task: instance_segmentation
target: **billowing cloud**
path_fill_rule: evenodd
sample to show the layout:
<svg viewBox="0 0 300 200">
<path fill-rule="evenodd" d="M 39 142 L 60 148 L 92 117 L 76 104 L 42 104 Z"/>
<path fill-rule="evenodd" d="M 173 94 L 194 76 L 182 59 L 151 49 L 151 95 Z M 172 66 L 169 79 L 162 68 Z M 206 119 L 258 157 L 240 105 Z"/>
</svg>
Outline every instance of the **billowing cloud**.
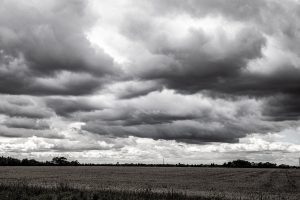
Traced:
<svg viewBox="0 0 300 200">
<path fill-rule="evenodd" d="M 271 117 L 271 120 L 279 121 L 282 120 L 297 120 L 299 119 L 300 107 L 298 103 L 299 97 L 300 96 L 294 95 L 289 96 L 283 95 L 278 95 L 280 96 L 271 97 L 266 101 L 265 105 L 264 114 Z"/>
<path fill-rule="evenodd" d="M 14 127 L 8 127 L 4 125 L 0 125 L 0 136 L 11 138 L 26 138 L 34 136 L 37 136 L 47 138 L 61 138 L 65 137 L 61 134 L 54 131 L 48 129 L 44 130 L 36 130 L 35 127 L 37 125 L 32 125 L 32 127 L 28 125 L 26 126 L 28 127 L 22 127 L 19 125 L 20 126 L 16 128 Z M 17 126 L 16 124 L 15 126 Z"/>
<path fill-rule="evenodd" d="M 0 102 L 0 114 L 3 114 L 12 117 L 17 117 L 34 118 L 38 119 L 49 118 L 54 114 L 50 109 L 43 106 L 43 102 L 40 101 L 35 98 L 30 98 L 22 96 L 11 96 L 1 95 Z"/>
<path fill-rule="evenodd" d="M 191 1 L 187 2 L 175 1 L 167 1 L 160 3 L 154 1 L 141 3 L 141 8 L 150 7 L 146 13 L 137 18 L 130 14 L 122 22 L 120 30 L 132 41 L 139 41 L 150 53 L 142 54 L 141 58 L 133 59 L 135 71 L 129 67 L 129 73 L 135 73 L 141 78 L 163 81 L 166 86 L 184 92 L 198 92 L 204 90 L 211 90 L 224 93 L 243 95 L 274 95 L 279 93 L 298 94 L 299 76 L 299 56 L 296 52 L 296 47 L 291 44 L 299 39 L 297 7 L 295 2 L 289 1 L 285 7 L 278 1 L 258 1 L 244 2 L 234 1 L 224 2 L 216 0 L 213 1 Z M 288 26 L 281 18 L 288 17 L 287 21 L 295 26 Z M 287 13 L 296 13 L 292 17 Z M 270 22 L 270 18 L 275 19 Z M 279 14 L 274 16 L 275 12 Z"/>
<path fill-rule="evenodd" d="M 175 94 L 174 91 L 163 90 L 162 92 L 153 92 L 146 96 L 135 99 L 127 100 L 120 100 L 111 106 L 102 110 L 84 113 L 79 118 L 86 123 L 82 128 L 85 130 L 102 135 L 118 137 L 126 137 L 132 135 L 138 137 L 183 141 L 190 143 L 221 142 L 238 142 L 238 138 L 242 138 L 251 133 L 266 133 L 272 131 L 278 131 L 286 127 L 292 126 L 296 124 L 291 122 L 277 123 L 269 121 L 260 113 L 262 108 L 262 102 L 252 99 L 240 98 L 242 99 L 227 101 L 229 100 L 216 99 L 198 94 L 199 95 L 189 95 Z"/>
<path fill-rule="evenodd" d="M 55 113 L 61 116 L 67 116 L 75 112 L 84 111 L 93 111 L 101 108 L 94 105 L 85 98 L 86 99 L 72 98 L 47 98 L 46 101 L 47 106 L 55 111 Z"/>
<path fill-rule="evenodd" d="M 98 88 L 101 84 L 100 79 L 113 74 L 118 70 L 112 58 L 99 49 L 95 50 L 85 36 L 85 32 L 93 23 L 93 17 L 89 9 L 88 2 L 79 0 L 73 0 L 71 1 L 47 1 L 42 3 L 38 1 L 29 2 L 5 1 L 1 1 L 0 20 L 0 73 L 1 83 L 0 92 L 12 94 L 32 94 L 36 95 L 47 94 L 58 94 L 63 95 L 76 94 L 87 94 Z"/>
<path fill-rule="evenodd" d="M 235 158 L 245 158 L 255 161 L 264 159 L 271 161 L 270 152 L 274 153 L 274 159 L 279 162 L 293 163 L 289 155 L 293 157 L 300 152 L 298 139 L 300 108 L 298 103 L 300 96 L 300 25 L 299 2 L 294 0 L 283 1 L 277 0 L 257 0 L 249 1 L 227 0 L 195 0 L 135 1 L 131 0 L 117 1 L 76 0 L 16 1 L 0 0 L 0 152 L 7 152 L 11 155 L 22 155 L 48 157 L 59 154 L 70 155 L 83 160 L 96 159 L 126 161 L 144 161 L 159 160 L 163 157 L 176 161 L 194 159 L 198 159 L 202 151 L 207 153 L 206 161 L 213 159 L 224 161 Z"/>
<path fill-rule="evenodd" d="M 46 121 L 36 119 L 24 118 L 8 118 L 3 122 L 3 126 L 4 125 L 11 128 L 17 128 L 32 129 L 41 130 L 45 129 L 49 129 L 49 126 Z"/>
</svg>

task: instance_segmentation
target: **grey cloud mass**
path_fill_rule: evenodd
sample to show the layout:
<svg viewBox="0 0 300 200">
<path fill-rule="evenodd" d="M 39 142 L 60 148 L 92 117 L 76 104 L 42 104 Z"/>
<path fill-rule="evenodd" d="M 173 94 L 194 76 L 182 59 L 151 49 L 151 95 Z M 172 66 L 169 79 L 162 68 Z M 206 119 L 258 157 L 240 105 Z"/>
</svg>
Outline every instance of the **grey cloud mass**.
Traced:
<svg viewBox="0 0 300 200">
<path fill-rule="evenodd" d="M 42 3 L 38 1 L 29 2 L 7 1 L 1 1 L 0 20 L 0 59 L 1 71 L 0 75 L 1 81 L 0 92 L 10 94 L 25 94 L 42 95 L 46 94 L 73 95 L 87 94 L 92 92 L 101 85 L 100 79 L 106 76 L 113 75 L 118 69 L 115 65 L 112 58 L 100 50 L 95 50 L 85 36 L 85 30 L 89 28 L 93 22 L 93 17 L 90 13 L 87 7 L 87 2 L 78 0 L 70 1 L 49 1 Z"/>
<path fill-rule="evenodd" d="M 300 143 L 296 139 L 300 132 L 300 52 L 300 5 L 298 0 L 288 0 L 284 2 L 277 0 L 201 0 L 163 0 L 140 1 L 130 0 L 119 1 L 73 0 L 20 1 L 12 0 L 0 0 L 0 139 L 0 152 L 22 153 L 35 153 L 39 156 L 49 157 L 51 153 L 69 153 L 82 158 L 87 155 L 124 160 L 126 156 L 136 159 L 158 159 L 169 156 L 188 157 L 192 150 L 196 152 L 222 152 L 223 159 L 234 157 L 233 152 L 244 156 L 248 152 L 253 160 L 259 157 L 259 153 L 274 151 L 295 154 L 300 151 Z M 158 148 L 149 150 L 150 145 Z"/>
<path fill-rule="evenodd" d="M 166 1 L 159 3 L 155 1 L 141 3 L 143 7 L 150 7 L 147 14 L 143 14 L 140 19 L 130 15 L 124 20 L 120 30 L 132 40 L 144 43 L 146 47 L 152 54 L 144 59 L 138 59 L 134 71 L 130 69 L 129 73 L 134 72 L 137 76 L 147 80 L 156 80 L 161 82 L 167 87 L 182 93 L 195 93 L 208 90 L 238 96 L 267 97 L 284 98 L 286 102 L 294 104 L 289 106 L 283 105 L 276 109 L 282 112 L 291 112 L 288 107 L 292 107 L 294 119 L 298 116 L 297 104 L 294 100 L 299 98 L 300 84 L 299 51 L 295 45 L 299 40 L 300 36 L 298 20 L 299 20 L 299 4 L 289 0 L 285 6 L 279 1 L 249 1 L 245 2 L 232 0 L 227 2 L 215 0 L 211 1 Z M 163 16 L 171 16 L 176 21 L 177 14 L 187 21 L 186 15 L 191 17 L 194 21 L 213 18 L 220 19 L 223 27 L 217 28 L 212 32 L 205 32 L 206 26 L 199 25 L 188 29 L 184 36 L 179 39 L 170 34 L 164 23 L 158 20 Z M 267 111 L 262 112 L 269 115 L 273 113 L 275 118 L 284 120 L 284 116 L 275 116 L 280 113 Z M 180 34 L 182 27 L 178 26 L 174 29 Z M 233 38 L 230 33 L 237 27 L 237 30 Z M 232 23 L 232 27 L 226 28 L 226 23 Z M 272 43 L 276 40 L 276 46 Z M 286 116 L 288 120 L 293 118 Z"/>
<path fill-rule="evenodd" d="M 269 121 L 262 116 L 260 112 L 261 107 L 259 102 L 254 99 L 242 99 L 234 101 L 215 99 L 199 95 L 189 95 L 175 94 L 171 92 L 162 91 L 149 94 L 149 95 L 138 99 L 118 101 L 118 105 L 98 111 L 82 114 L 80 118 L 86 123 L 82 128 L 85 130 L 103 135 L 122 137 L 126 137 L 131 135 L 139 137 L 182 141 L 192 143 L 219 142 L 238 142 L 238 139 L 244 137 L 248 134 L 253 133 L 266 133 L 272 131 L 278 131 L 287 126 L 295 126 L 295 123 L 288 122 L 282 123 L 274 123 Z"/>
<path fill-rule="evenodd" d="M 101 108 L 94 105 L 93 105 L 86 100 L 82 99 L 62 98 L 47 98 L 46 101 L 47 106 L 55 111 L 55 113 L 61 116 L 67 116 L 75 112 L 84 111 L 93 111 Z"/>
<path fill-rule="evenodd" d="M 0 125 L 0 135 L 1 137 L 16 138 L 28 138 L 34 136 L 46 138 L 59 138 L 61 139 L 65 137 L 53 131 L 49 130 L 38 130 L 31 128 L 30 130 L 28 127 L 24 128 L 19 127 L 17 128 L 13 127 L 9 127 Z"/>
<path fill-rule="evenodd" d="M 0 114 L 3 114 L 12 117 L 18 117 L 33 118 L 37 119 L 50 118 L 54 114 L 49 108 L 43 107 L 40 103 L 29 98 L 17 96 L 19 97 L 16 98 L 16 96 L 9 96 L 1 95 L 0 102 Z"/>
<path fill-rule="evenodd" d="M 3 126 L 4 125 L 10 128 L 17 128 L 32 129 L 41 130 L 45 129 L 49 129 L 49 126 L 46 121 L 39 120 L 35 119 L 23 118 L 8 118 L 3 122 Z"/>
<path fill-rule="evenodd" d="M 268 35 L 278 37 L 278 40 L 282 40 L 285 47 L 292 41 L 297 40 L 298 31 L 295 17 L 288 22 L 295 26 L 287 27 L 278 19 L 283 15 L 288 15 L 288 12 L 298 12 L 292 6 L 296 6 L 292 2 L 290 7 L 281 6 L 279 1 L 253 1 L 249 2 L 233 1 L 212 1 L 190 1 L 186 2 L 178 1 L 150 2 L 155 5 L 156 10 L 164 10 L 164 12 L 170 12 L 173 17 L 174 13 L 186 14 L 196 18 L 207 17 L 216 17 L 223 16 L 225 20 L 223 23 L 233 22 L 241 26 L 233 38 L 229 37 L 225 30 L 221 28 L 216 30 L 217 33 L 207 33 L 203 30 L 207 27 L 194 28 L 188 29 L 188 33 L 182 38 L 178 39 L 169 34 L 159 23 L 155 23 L 155 19 L 145 14 L 142 19 L 130 16 L 124 20 L 121 30 L 130 38 L 134 40 L 138 40 L 146 44 L 147 49 L 153 53 L 152 57 L 137 63 L 138 72 L 138 76 L 147 79 L 154 79 L 163 80 L 168 87 L 186 92 L 197 92 L 203 90 L 215 90 L 220 92 L 256 95 L 284 93 L 298 93 L 299 89 L 299 67 L 285 63 L 266 74 L 255 73 L 249 69 L 249 63 L 253 60 L 265 59 L 264 50 L 268 45 Z M 279 25 L 282 23 L 283 28 L 291 28 L 287 30 L 278 29 L 278 24 L 273 23 L 265 24 L 264 20 L 269 19 L 272 12 L 281 11 L 275 18 L 279 20 Z M 152 13 L 148 12 L 158 18 L 159 12 Z M 139 65 L 146 66 L 139 70 Z M 180 33 L 180 27 L 176 27 Z M 271 87 L 276 84 L 278 87 Z"/>
</svg>

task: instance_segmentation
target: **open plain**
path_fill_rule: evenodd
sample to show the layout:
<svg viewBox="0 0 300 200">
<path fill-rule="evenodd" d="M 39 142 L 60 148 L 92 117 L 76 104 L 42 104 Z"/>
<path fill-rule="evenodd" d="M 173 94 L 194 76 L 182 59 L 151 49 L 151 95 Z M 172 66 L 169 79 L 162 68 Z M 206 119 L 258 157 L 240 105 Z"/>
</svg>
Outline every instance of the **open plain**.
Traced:
<svg viewBox="0 0 300 200">
<path fill-rule="evenodd" d="M 242 168 L 215 168 L 175 167 L 127 167 L 85 166 L 72 167 L 50 166 L 39 166 L 31 167 L 0 167 L 0 184 L 4 185 L 19 182 L 24 182 L 29 185 L 49 188 L 64 184 L 70 187 L 82 190 L 94 191 L 101 190 L 126 191 L 137 191 L 150 190 L 156 193 L 173 192 L 185 194 L 188 196 L 221 197 L 227 199 L 300 199 L 300 169 L 264 169 Z"/>
</svg>

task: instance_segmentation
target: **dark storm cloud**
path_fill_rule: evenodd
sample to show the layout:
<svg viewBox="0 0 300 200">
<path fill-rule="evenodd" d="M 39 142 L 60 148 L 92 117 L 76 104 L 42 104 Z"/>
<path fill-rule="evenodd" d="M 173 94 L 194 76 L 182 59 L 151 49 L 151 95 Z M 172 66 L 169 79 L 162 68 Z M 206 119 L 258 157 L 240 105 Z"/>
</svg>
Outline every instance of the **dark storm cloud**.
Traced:
<svg viewBox="0 0 300 200">
<path fill-rule="evenodd" d="M 164 31 L 160 31 L 155 25 L 151 24 L 151 18 L 139 19 L 138 24 L 135 19 L 130 18 L 129 21 L 125 21 L 121 30 L 127 35 L 134 40 L 138 40 L 142 43 L 152 52 L 153 56 L 149 58 L 137 63 L 138 70 L 132 72 L 138 76 L 148 80 L 159 80 L 169 87 L 180 90 L 183 92 L 197 92 L 204 89 L 211 89 L 215 85 L 222 85 L 233 80 L 240 79 L 242 72 L 247 66 L 247 64 L 250 60 L 262 57 L 262 49 L 266 44 L 265 36 L 258 30 L 254 27 L 242 27 L 233 38 L 230 38 L 226 32 L 221 30 L 217 34 L 207 33 L 202 29 L 190 28 L 186 36 L 180 39 L 174 39 Z M 137 32 L 137 30 L 141 23 L 148 27 Z M 140 64 L 144 67 L 139 68 Z M 146 36 L 143 32 L 147 32 Z"/>
<path fill-rule="evenodd" d="M 86 100 L 84 99 L 80 99 L 62 98 L 47 98 L 46 101 L 47 106 L 52 109 L 59 115 L 64 116 L 66 117 L 75 112 L 82 111 L 88 112 L 89 111 L 99 110 L 100 108 L 94 105 L 93 105 Z"/>
<path fill-rule="evenodd" d="M 125 137 L 132 136 L 155 139 L 174 140 L 189 143 L 224 142 L 233 143 L 246 136 L 251 133 L 265 133 L 275 131 L 279 131 L 283 128 L 294 124 L 289 122 L 282 123 L 278 123 L 267 121 L 260 115 L 260 103 L 255 100 L 244 99 L 228 100 L 215 99 L 205 96 L 201 96 L 177 94 L 164 90 L 160 92 L 149 93 L 147 96 L 129 100 L 118 101 L 118 105 L 95 112 L 81 113 L 78 118 L 87 123 L 81 129 L 91 132 L 112 137 Z"/>
<path fill-rule="evenodd" d="M 0 135 L 8 137 L 63 137 L 54 131 L 55 129 L 73 140 L 76 136 L 84 145 L 78 143 L 67 146 L 58 144 L 51 147 L 55 151 L 68 151 L 103 150 L 110 149 L 109 145 L 99 146 L 97 142 L 87 147 L 83 138 L 89 135 L 114 138 L 134 136 L 138 137 L 179 141 L 187 143 L 197 143 L 218 142 L 237 143 L 242 138 L 253 133 L 261 134 L 278 132 L 289 127 L 297 126 L 300 114 L 298 102 L 300 95 L 300 47 L 299 5 L 295 1 L 263 0 L 246 1 L 232 0 L 192 0 L 138 1 L 127 11 L 114 14 L 112 20 L 108 10 L 101 10 L 99 19 L 94 18 L 88 2 L 83 0 L 55 1 L 48 0 L 41 2 L 37 0 L 26 2 L 0 0 L 0 93 L 15 95 L 0 101 Z M 89 31 L 94 24 L 102 27 L 94 27 L 97 38 L 90 38 Z M 20 94 L 37 96 L 31 101 L 21 98 Z M 92 46 L 90 39 L 104 48 Z M 120 13 L 122 20 L 117 19 Z M 54 95 L 45 97 L 40 95 Z"/>
<path fill-rule="evenodd" d="M 190 1 L 142 1 L 138 4 L 144 9 L 150 7 L 148 14 L 142 14 L 138 19 L 129 14 L 124 20 L 120 30 L 125 35 L 131 40 L 141 42 L 153 55 L 138 60 L 134 70 L 129 68 L 130 72 L 146 80 L 156 80 L 168 87 L 185 94 L 207 91 L 214 93 L 224 93 L 230 96 L 248 96 L 258 98 L 263 98 L 283 95 L 285 100 L 277 101 L 266 101 L 271 105 L 265 107 L 264 115 L 274 115 L 272 119 L 282 120 L 297 119 L 300 114 L 296 100 L 299 96 L 300 87 L 299 48 L 296 44 L 300 43 L 299 4 L 293 1 L 289 1 L 284 4 L 280 1 L 272 0 L 242 1 L 232 0 L 228 1 L 214 0 L 200 1 L 192 0 Z M 178 39 L 173 37 L 165 26 L 160 26 L 159 23 L 166 23 L 160 18 L 172 18 L 176 21 L 178 15 L 188 23 L 188 15 L 192 20 L 217 19 L 209 23 L 216 23 L 221 20 L 221 27 L 205 33 L 206 26 L 190 27 L 185 35 Z M 231 37 L 226 33 L 233 31 L 235 36 Z M 177 25 L 178 35 L 183 27 Z M 231 27 L 228 32 L 225 25 L 229 23 Z M 256 65 L 256 72 L 252 69 Z M 279 107 L 274 109 L 274 104 Z M 286 59 L 295 61 L 284 61 Z M 277 51 L 282 51 L 279 55 Z"/>
<path fill-rule="evenodd" d="M 300 105 L 299 103 L 300 95 L 276 95 L 278 96 L 271 97 L 267 100 L 265 104 L 264 115 L 270 117 L 270 120 L 280 121 L 283 120 L 299 120 L 300 116 L 299 114 L 300 112 Z"/>
<path fill-rule="evenodd" d="M 117 96 L 118 98 L 123 99 L 137 98 L 143 96 L 144 96 L 152 92 L 159 91 L 163 90 L 163 84 L 158 81 L 152 81 L 138 80 L 132 79 L 132 76 L 128 81 L 116 82 L 116 83 L 112 85 L 108 85 L 108 86 L 105 91 L 106 92 L 111 93 Z"/>
<path fill-rule="evenodd" d="M 2 124 L 9 128 L 19 128 L 28 129 L 41 130 L 45 130 L 50 128 L 47 122 L 39 119 L 35 119 L 25 118 L 15 117 L 13 118 L 9 118 L 5 120 Z"/>
<path fill-rule="evenodd" d="M 61 138 L 58 133 L 51 130 L 50 125 L 51 119 L 54 115 L 54 112 L 48 108 L 44 106 L 43 102 L 39 99 L 31 97 L 26 96 L 22 96 L 0 95 L 0 135 L 6 137 L 22 137 L 26 138 L 28 137 L 35 136 L 55 138 Z"/>
<path fill-rule="evenodd" d="M 146 95 L 154 91 L 157 91 L 162 89 L 162 86 L 157 85 L 149 86 L 145 83 L 141 82 L 140 85 L 142 86 L 138 87 L 127 88 L 118 94 L 118 97 L 121 99 L 126 99 L 135 98 Z"/>
<path fill-rule="evenodd" d="M 128 110 L 119 110 L 119 114 L 114 111 L 108 115 L 107 116 L 105 110 L 102 114 L 102 112 L 97 112 L 87 113 L 83 115 L 82 120 L 86 122 L 89 122 L 101 124 L 106 124 L 114 126 L 124 126 L 124 127 L 128 126 L 143 125 L 143 124 L 150 125 L 169 123 L 170 123 L 174 121 L 183 120 L 196 119 L 197 117 L 196 115 L 188 114 L 181 114 L 159 113 L 144 113 L 139 111 L 134 108 L 129 108 L 132 109 L 132 113 L 128 112 Z M 102 121 L 96 121 L 98 120 L 104 120 Z"/>
<path fill-rule="evenodd" d="M 269 96 L 281 94 L 294 95 L 299 95 L 300 87 L 300 69 L 295 68 L 290 66 L 283 66 L 282 69 L 272 71 L 267 74 L 251 73 L 247 72 L 247 70 L 238 72 L 237 76 L 232 76 L 227 78 L 217 77 L 211 77 L 210 79 L 201 81 L 198 77 L 191 77 L 185 80 L 183 78 L 181 81 L 171 80 L 166 80 L 169 87 L 173 87 L 183 92 L 195 92 L 201 90 L 209 90 L 224 93 L 231 95 L 242 95 L 256 97 Z"/>
<path fill-rule="evenodd" d="M 48 129 L 44 130 L 28 129 L 27 127 L 25 128 L 19 128 L 7 127 L 3 125 L 0 124 L 0 136 L 6 137 L 9 138 L 26 138 L 34 136 L 46 138 L 55 138 L 60 139 L 64 138 L 64 136 L 59 134 L 58 133 Z"/>
<path fill-rule="evenodd" d="M 126 126 L 118 125 L 104 125 L 103 123 L 95 122 L 88 122 L 83 128 L 83 129 L 94 133 L 116 137 L 124 137 L 133 136 L 145 138 L 172 140 L 188 143 L 201 143 L 214 142 L 233 143 L 237 143 L 239 139 L 244 137 L 248 134 L 255 132 L 266 133 L 270 131 L 278 131 L 285 126 L 267 122 L 263 122 L 242 120 L 232 120 L 225 122 L 220 121 L 218 122 L 203 122 L 195 120 L 189 120 L 171 119 L 170 117 L 170 123 L 161 122 L 157 124 L 150 124 L 152 123 Z"/>
<path fill-rule="evenodd" d="M 33 95 L 42 95 L 46 94 L 53 95 L 83 95 L 90 94 L 101 88 L 101 85 L 104 81 L 104 79 L 99 79 L 99 77 L 95 77 L 91 75 L 87 74 L 77 73 L 61 72 L 57 77 L 47 78 L 39 78 L 35 80 L 34 84 L 30 85 L 32 87 L 26 88 L 23 90 Z"/>
<path fill-rule="evenodd" d="M 113 59 L 99 49 L 97 53 L 85 36 L 85 31 L 93 24 L 93 17 L 87 7 L 87 2 L 80 0 L 72 0 L 70 1 L 46 1 L 42 3 L 38 1 L 25 2 L 9 1 L 0 1 L 0 88 L 0 92 L 11 94 L 54 94 L 67 95 L 72 94 L 76 95 L 92 93 L 102 83 L 98 80 L 106 76 L 114 74 L 118 68 L 114 66 Z M 60 83 L 60 76 L 65 77 L 64 73 L 71 74 L 77 78 Z M 41 83 L 41 80 L 46 80 L 48 84 Z"/>
<path fill-rule="evenodd" d="M 8 99 L 7 96 L 2 96 L 1 94 L 0 99 L 0 114 L 9 115 L 7 116 L 13 117 L 17 117 L 34 118 L 38 119 L 49 118 L 54 115 L 52 111 L 38 104 L 33 104 L 32 102 L 25 98 L 13 96 L 10 96 Z"/>
<path fill-rule="evenodd" d="M 100 125 L 96 123 L 89 123 L 83 127 L 85 130 L 103 135 L 107 135 L 117 137 L 124 137 L 133 136 L 147 138 L 158 139 L 171 140 L 184 141 L 188 143 L 193 143 L 216 142 L 237 142 L 238 137 L 234 137 L 234 136 L 225 131 L 220 132 L 216 130 L 208 130 L 204 128 L 190 126 L 187 124 L 178 125 L 177 123 L 171 124 L 165 124 L 161 123 L 155 126 L 148 124 L 149 125 L 126 126 L 112 126 L 114 125 L 106 126 Z"/>
<path fill-rule="evenodd" d="M 246 66 L 247 62 L 251 59 L 257 58 L 261 56 L 261 48 L 265 45 L 265 40 L 263 36 L 257 32 L 248 29 L 244 29 L 237 37 L 234 41 L 223 41 L 223 47 L 224 54 L 220 55 L 210 52 L 207 54 L 205 44 L 211 41 L 203 41 L 202 36 L 203 35 L 195 33 L 183 47 L 173 49 L 173 47 L 167 45 L 166 48 L 160 47 L 160 51 L 167 55 L 171 55 L 174 59 L 174 65 L 170 65 L 166 72 L 159 73 L 155 72 L 148 72 L 143 76 L 146 78 L 151 78 L 162 79 L 168 87 L 177 89 L 183 92 L 191 92 L 193 93 L 205 89 L 210 90 L 214 90 L 213 86 L 218 85 L 216 86 L 227 88 L 226 83 L 230 83 L 240 77 L 241 72 Z M 224 35 L 223 40 L 226 40 Z M 216 47 L 213 47 L 217 52 Z"/>
</svg>

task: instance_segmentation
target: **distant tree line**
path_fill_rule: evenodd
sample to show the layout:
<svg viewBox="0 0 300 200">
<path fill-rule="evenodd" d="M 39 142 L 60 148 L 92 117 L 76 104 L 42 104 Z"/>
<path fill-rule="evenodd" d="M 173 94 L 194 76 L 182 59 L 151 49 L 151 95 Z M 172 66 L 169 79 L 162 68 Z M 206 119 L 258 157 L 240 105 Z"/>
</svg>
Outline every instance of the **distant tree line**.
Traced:
<svg viewBox="0 0 300 200">
<path fill-rule="evenodd" d="M 265 163 L 261 162 L 258 163 L 246 161 L 244 160 L 237 160 L 229 162 L 223 164 L 222 166 L 225 167 L 242 168 L 290 168 L 293 166 L 286 165 L 284 164 L 278 165 L 274 163 L 266 162 Z"/>
<path fill-rule="evenodd" d="M 27 158 L 20 160 L 15 158 L 9 157 L 2 157 L 4 156 L 0 157 L 0 166 L 79 166 L 80 164 L 77 160 L 75 161 L 68 161 L 67 158 L 63 157 L 55 157 L 50 161 L 43 162 L 35 160 L 36 159 L 27 159 Z"/>
<path fill-rule="evenodd" d="M 184 164 L 180 163 L 176 164 L 153 164 L 135 163 L 131 163 L 119 164 L 118 162 L 115 164 L 103 164 L 85 163 L 83 164 L 78 162 L 77 160 L 73 161 L 69 161 L 64 157 L 55 157 L 50 161 L 41 162 L 34 159 L 27 159 L 27 158 L 20 160 L 15 158 L 9 157 L 5 157 L 1 156 L 0 159 L 0 166 L 127 166 L 150 167 L 214 167 L 237 168 L 298 168 L 300 167 L 286 165 L 284 164 L 278 165 L 274 163 L 266 162 L 261 162 L 257 163 L 244 160 L 237 160 L 226 162 L 222 165 L 213 163 L 209 164 Z"/>
</svg>

